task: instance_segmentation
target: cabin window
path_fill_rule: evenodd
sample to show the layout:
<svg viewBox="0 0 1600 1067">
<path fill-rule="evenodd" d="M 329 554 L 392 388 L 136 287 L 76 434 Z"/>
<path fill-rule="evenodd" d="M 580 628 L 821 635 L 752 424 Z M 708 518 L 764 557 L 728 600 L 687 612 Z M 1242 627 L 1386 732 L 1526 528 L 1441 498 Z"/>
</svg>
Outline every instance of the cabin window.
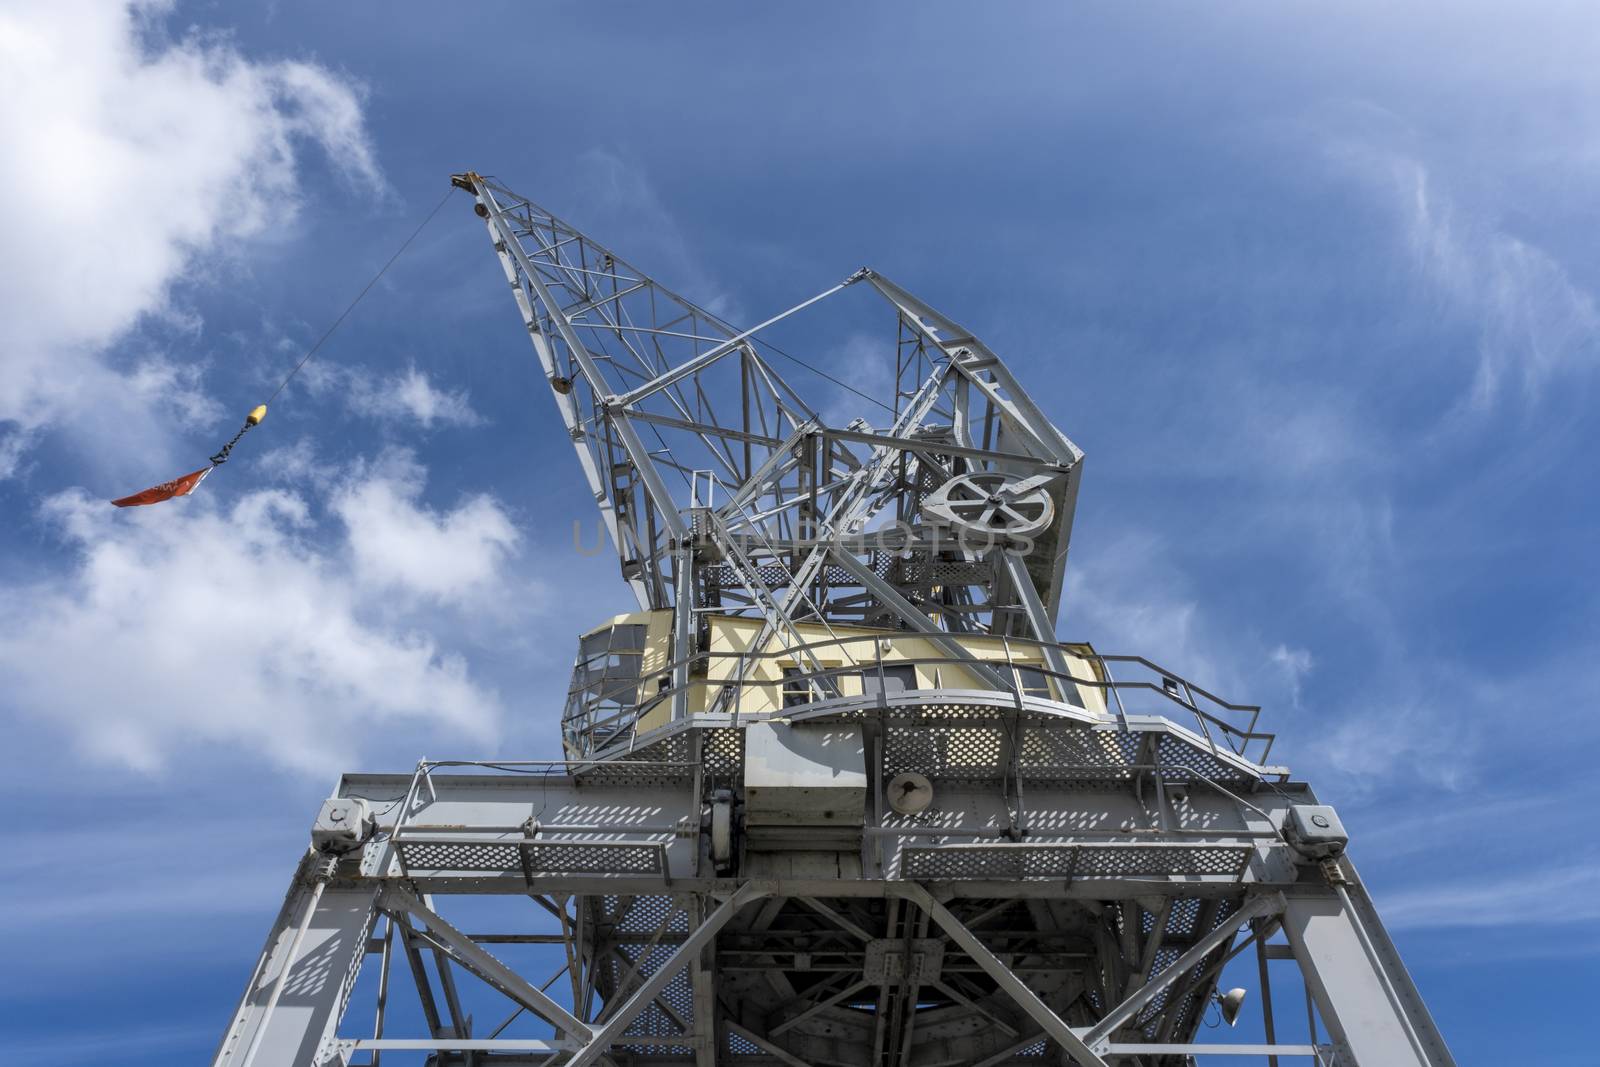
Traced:
<svg viewBox="0 0 1600 1067">
<path fill-rule="evenodd" d="M 789 708 L 810 703 L 812 699 L 812 688 L 807 680 L 807 674 L 801 667 L 784 667 L 783 671 L 782 696 L 782 707 Z"/>
<path fill-rule="evenodd" d="M 1025 695 L 1051 700 L 1055 699 L 1051 689 L 1048 675 L 1040 668 L 1025 666 L 1017 666 L 1015 670 L 1020 691 Z"/>
<path fill-rule="evenodd" d="M 638 701 L 638 689 L 648 628 L 641 624 L 625 624 L 599 631 L 582 638 L 570 685 L 565 718 L 581 730 L 593 729 L 598 736 L 594 740 L 600 744 L 628 725 Z"/>
<path fill-rule="evenodd" d="M 878 667 L 869 668 L 859 674 L 863 695 L 869 697 L 885 696 L 917 689 L 916 669 L 913 665 L 884 665 L 881 669 L 881 680 Z"/>
<path fill-rule="evenodd" d="M 1063 695 L 1059 698 L 1052 692 L 1051 676 L 1040 668 L 1028 666 L 1015 666 L 1018 687 L 1024 695 L 1051 700 L 1059 699 L 1087 710 L 1091 707 L 1090 700 L 1091 689 L 1065 679 L 1057 679 L 1055 685 Z"/>
</svg>

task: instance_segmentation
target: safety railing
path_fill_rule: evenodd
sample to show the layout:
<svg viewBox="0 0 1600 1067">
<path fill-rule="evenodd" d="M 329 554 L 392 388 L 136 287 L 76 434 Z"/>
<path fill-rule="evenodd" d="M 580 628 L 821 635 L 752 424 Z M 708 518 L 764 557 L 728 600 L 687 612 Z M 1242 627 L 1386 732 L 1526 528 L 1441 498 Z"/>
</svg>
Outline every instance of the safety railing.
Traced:
<svg viewBox="0 0 1600 1067">
<path fill-rule="evenodd" d="M 837 637 L 771 647 L 764 651 L 700 651 L 687 658 L 689 683 L 678 688 L 667 684 L 683 660 L 653 669 L 651 678 L 632 677 L 572 691 L 562 725 L 568 754 L 583 758 L 637 738 L 640 722 L 658 719 L 679 692 L 687 692 L 690 711 L 722 711 L 738 716 L 759 707 L 766 711 L 796 710 L 821 701 L 887 692 L 893 669 L 911 667 L 922 677 L 952 671 L 962 684 L 912 685 L 903 691 L 976 690 L 1005 693 L 1019 704 L 1024 696 L 1089 709 L 1084 692 L 1102 692 L 1106 714 L 1126 727 L 1131 717 L 1150 714 L 1193 724 L 1208 746 L 1263 764 L 1269 756 L 1275 735 L 1259 730 L 1260 706 L 1230 702 L 1143 656 L 1100 654 L 1080 645 L 1051 644 L 1018 637 L 907 632 Z M 1090 668 L 1090 677 L 1053 668 L 1048 648 Z M 963 637 L 979 637 L 1001 649 L 960 646 Z M 863 689 L 863 694 L 843 693 L 844 683 Z M 640 694 L 658 678 L 660 686 L 646 696 Z M 903 649 L 914 645 L 923 651 L 909 656 Z M 876 681 L 876 692 L 866 692 L 868 678 Z M 857 653 L 866 646 L 873 650 L 865 659 Z"/>
<path fill-rule="evenodd" d="M 596 760 L 420 760 L 390 824 L 384 818 L 396 805 L 379 811 L 379 832 L 387 838 L 402 874 L 420 870 L 507 873 L 519 870 L 528 878 L 537 873 L 578 873 L 596 876 L 653 875 L 669 878 L 668 848 L 671 841 L 692 833 L 698 824 L 605 820 L 560 822 L 530 818 L 518 824 L 435 822 L 425 815 L 440 797 L 433 773 L 444 768 L 456 774 L 525 774 L 540 778 L 567 777 L 602 765 Z M 689 763 L 636 761 L 632 766 L 684 773 L 693 768 Z"/>
</svg>

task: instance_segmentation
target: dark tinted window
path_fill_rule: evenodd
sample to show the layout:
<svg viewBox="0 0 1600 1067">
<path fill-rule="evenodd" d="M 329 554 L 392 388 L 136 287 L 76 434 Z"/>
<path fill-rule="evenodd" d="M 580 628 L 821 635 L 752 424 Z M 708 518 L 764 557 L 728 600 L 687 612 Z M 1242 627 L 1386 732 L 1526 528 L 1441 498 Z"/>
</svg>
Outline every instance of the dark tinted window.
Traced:
<svg viewBox="0 0 1600 1067">
<path fill-rule="evenodd" d="M 806 704 L 812 701 L 812 688 L 805 680 L 806 672 L 797 667 L 784 667 L 783 672 L 782 705 L 785 708 Z"/>
<path fill-rule="evenodd" d="M 1018 681 L 1022 691 L 1025 695 L 1038 697 L 1046 699 L 1054 699 L 1049 683 L 1048 677 L 1044 671 L 1036 667 L 1018 666 L 1016 670 Z"/>
<path fill-rule="evenodd" d="M 881 669 L 881 680 L 878 668 L 869 668 L 861 674 L 863 694 L 870 697 L 892 694 L 917 689 L 916 668 L 910 665 L 884 665 Z"/>
</svg>

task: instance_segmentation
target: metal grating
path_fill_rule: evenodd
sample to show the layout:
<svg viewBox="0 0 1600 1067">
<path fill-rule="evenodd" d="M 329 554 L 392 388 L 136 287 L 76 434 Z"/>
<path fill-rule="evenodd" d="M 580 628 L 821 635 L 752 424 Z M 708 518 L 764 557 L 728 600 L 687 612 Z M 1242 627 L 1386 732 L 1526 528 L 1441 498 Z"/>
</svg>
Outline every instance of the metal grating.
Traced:
<svg viewBox="0 0 1600 1067">
<path fill-rule="evenodd" d="M 692 776 L 690 740 L 687 731 L 679 730 L 666 737 L 631 751 L 624 747 L 600 754 L 596 763 L 577 768 L 574 775 L 582 781 L 599 782 L 663 782 L 684 780 Z"/>
<path fill-rule="evenodd" d="M 606 920 L 613 924 L 615 932 L 622 934 L 653 934 L 668 917 L 672 917 L 666 932 L 684 934 L 688 932 L 688 913 L 676 906 L 671 896 L 646 895 L 628 898 L 608 896 L 602 898 L 601 910 Z"/>
<path fill-rule="evenodd" d="M 1173 987 L 1169 985 L 1157 993 L 1135 1018 L 1134 1025 L 1143 1028 L 1151 1025 L 1163 1013 Z M 1161 975 L 1175 963 L 1182 953 L 1182 949 L 1171 946 L 1163 946 L 1156 953 L 1150 976 L 1152 980 Z M 1148 1040 L 1154 1037 L 1153 1028 L 1143 1030 Z"/>
<path fill-rule="evenodd" d="M 524 846 L 530 868 L 535 871 L 557 873 L 628 874 L 662 874 L 661 851 L 657 845 L 578 842 L 552 842 L 548 843 L 531 843 Z"/>
<path fill-rule="evenodd" d="M 1218 758 L 1205 749 L 1172 734 L 1164 734 L 1157 745 L 1157 760 L 1161 767 L 1163 777 L 1172 780 L 1183 780 L 1187 777 L 1184 772 L 1190 771 L 1211 779 L 1239 780 L 1253 777 L 1249 773 L 1231 763 Z"/>
<path fill-rule="evenodd" d="M 662 874 L 661 849 L 659 845 L 603 842 L 449 841 L 409 841 L 402 839 L 397 844 L 397 852 L 403 869 L 408 872 L 420 870 L 506 873 L 523 870 L 523 855 L 525 851 L 529 870 L 540 873 L 609 874 Z"/>
<path fill-rule="evenodd" d="M 1014 880 L 1028 878 L 1071 879 L 1076 858 L 1074 846 L 1054 846 L 979 845 L 975 846 L 916 847 L 903 849 L 900 875 L 908 879 L 951 880 L 977 879 L 992 880 Z"/>
<path fill-rule="evenodd" d="M 1029 780 L 1076 779 L 1087 777 L 1105 778 L 1107 771 L 1115 778 L 1129 777 L 1128 767 L 1133 760 L 1122 742 L 1123 734 L 1105 730 L 1094 730 L 1067 724 L 1029 727 L 1023 733 L 1018 764 L 1022 772 Z M 1130 749 L 1137 751 L 1136 742 Z"/>
<path fill-rule="evenodd" d="M 1149 874 L 1213 875 L 1241 875 L 1252 850 L 1249 846 L 1187 845 L 1091 845 L 1078 847 L 1079 855 L 1074 877 L 1119 877 Z"/>
<path fill-rule="evenodd" d="M 1252 850 L 1247 846 L 1195 845 L 1166 845 L 988 844 L 908 847 L 902 850 L 901 877 L 912 879 L 945 880 L 981 879 L 985 880 L 1115 878 L 1149 875 L 1241 875 Z"/>
<path fill-rule="evenodd" d="M 1192 898 L 1173 901 L 1165 928 L 1165 936 L 1185 938 L 1192 937 L 1196 931 L 1196 925 L 1200 912 L 1201 901 Z"/>
<path fill-rule="evenodd" d="M 1002 758 L 1004 732 L 990 710 L 988 719 L 960 725 L 943 725 L 924 721 L 915 726 L 895 725 L 888 728 L 885 741 L 884 774 L 886 778 L 905 771 L 916 771 L 936 780 L 987 780 L 1000 777 L 1004 770 Z"/>
<path fill-rule="evenodd" d="M 736 727 L 709 728 L 702 732 L 702 761 L 707 777 L 739 779 L 742 774 L 744 758 L 744 730 Z"/>
<path fill-rule="evenodd" d="M 406 871 L 429 870 L 503 872 L 522 870 L 518 842 L 462 842 L 456 843 L 412 842 L 402 841 L 397 844 L 397 852 L 402 866 Z"/>
<path fill-rule="evenodd" d="M 618 1040 L 617 1047 L 651 1055 L 689 1055 L 693 1053 L 693 1044 L 668 1044 L 628 1045 L 627 1037 L 650 1037 L 655 1038 L 690 1037 L 689 1025 L 694 1015 L 693 993 L 687 967 L 682 967 L 653 1002 L 630 1023 Z M 635 986 L 653 976 L 675 952 L 675 946 L 658 944 L 653 946 L 618 946 L 617 951 L 623 958 L 610 957 L 611 986 L 613 990 L 636 960 L 641 959 Z M 669 898 L 642 898 L 665 900 Z"/>
</svg>

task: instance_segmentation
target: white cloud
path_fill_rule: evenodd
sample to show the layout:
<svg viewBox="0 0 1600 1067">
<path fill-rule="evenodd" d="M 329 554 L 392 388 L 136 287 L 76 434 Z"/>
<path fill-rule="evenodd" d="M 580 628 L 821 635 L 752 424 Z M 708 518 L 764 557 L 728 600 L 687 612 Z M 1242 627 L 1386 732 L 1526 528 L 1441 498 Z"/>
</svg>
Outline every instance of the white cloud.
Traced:
<svg viewBox="0 0 1600 1067">
<path fill-rule="evenodd" d="M 1419 268 L 1460 310 L 1477 316 L 1480 323 L 1479 357 L 1472 398 L 1476 407 L 1487 408 L 1496 398 L 1508 375 L 1519 374 L 1526 393 L 1537 395 L 1554 371 L 1578 359 L 1593 358 L 1600 319 L 1593 297 L 1576 286 L 1563 266 L 1545 251 L 1490 224 L 1465 221 L 1460 211 L 1436 186 L 1427 168 L 1416 160 L 1396 160 L 1397 178 L 1408 201 L 1404 208 L 1409 226 L 1411 251 Z"/>
<path fill-rule="evenodd" d="M 422 630 L 421 609 L 440 601 L 468 609 L 499 600 L 516 534 L 495 500 L 480 496 L 439 514 L 417 504 L 423 471 L 399 456 L 361 479 L 329 490 L 343 531 L 317 523 L 307 497 L 281 489 L 248 493 L 227 509 L 205 492 L 152 508 L 118 511 L 75 490 L 47 500 L 43 513 L 78 555 L 69 572 L 0 590 L 0 675 L 8 678 L 8 705 L 56 724 L 89 758 L 145 770 L 157 770 L 180 752 L 208 745 L 232 746 L 293 768 L 323 772 L 349 765 L 373 731 L 400 724 L 419 741 L 442 730 L 456 743 L 486 744 L 502 708 L 497 694 L 472 677 L 462 656 Z"/>
<path fill-rule="evenodd" d="M 309 438 L 300 438 L 288 444 L 267 450 L 254 459 L 252 466 L 256 474 L 276 483 L 292 485 L 305 482 L 316 475 L 320 468 L 318 456 L 314 445 Z"/>
<path fill-rule="evenodd" d="M 1567 268 L 1546 249 L 1507 230 L 1494 211 L 1473 211 L 1457 199 L 1427 162 L 1410 153 L 1359 141 L 1341 142 L 1333 153 L 1378 190 L 1401 222 L 1407 253 L 1417 275 L 1434 293 L 1446 313 L 1474 324 L 1478 334 L 1473 382 L 1468 400 L 1475 410 L 1488 410 L 1513 380 L 1526 397 L 1538 399 L 1558 373 L 1594 363 L 1600 352 L 1600 312 L 1593 295 L 1576 283 Z"/>
<path fill-rule="evenodd" d="M 0 430 L 0 479 L 10 478 L 21 468 L 23 458 L 31 444 L 33 435 L 20 429 Z"/>
<path fill-rule="evenodd" d="M 1600 864 L 1579 864 L 1570 866 L 1540 869 L 1506 878 L 1478 881 L 1469 885 L 1435 885 L 1387 893 L 1381 901 L 1383 918 L 1390 929 L 1516 927 L 1546 925 L 1563 926 L 1600 921 Z"/>
<path fill-rule="evenodd" d="M 425 428 L 432 428 L 435 423 L 467 427 L 481 425 L 485 420 L 472 407 L 466 390 L 452 391 L 436 387 L 427 374 L 412 366 L 403 373 L 379 379 L 362 370 L 348 370 L 342 375 L 351 408 L 361 415 L 391 420 L 400 415 L 409 416 Z"/>
<path fill-rule="evenodd" d="M 131 370 L 110 359 L 105 351 L 148 316 L 173 315 L 171 288 L 231 242 L 261 234 L 293 217 L 298 197 L 297 156 L 302 143 L 315 142 L 351 181 L 381 192 L 385 188 L 363 128 L 358 89 L 321 66 L 297 61 L 253 62 L 220 35 L 164 39 L 153 21 L 166 11 L 162 3 L 62 0 L 48 4 L 10 4 L 0 11 L 0 136 L 8 148 L 0 157 L 0 195 L 8 256 L 27 268 L 11 270 L 0 292 L 0 430 L 6 430 L 11 452 L 40 428 L 65 423 L 91 448 L 114 426 L 120 447 L 99 452 L 170 460 L 170 421 L 214 418 L 197 374 L 156 361 Z M 176 394 L 156 388 L 164 379 L 182 379 Z"/>
<path fill-rule="evenodd" d="M 359 470 L 335 491 L 330 508 L 343 521 L 356 578 L 369 586 L 454 604 L 491 600 L 499 593 L 503 566 L 518 543 L 518 533 L 498 501 L 485 493 L 467 498 L 450 512 L 438 514 L 417 502 L 423 486 L 423 472 L 407 452 L 388 452 L 370 471 Z"/>
<path fill-rule="evenodd" d="M 1102 538 L 1102 546 L 1090 559 L 1084 550 L 1076 549 L 1066 575 L 1061 632 L 1070 640 L 1090 640 L 1101 653 L 1143 655 L 1187 677 L 1190 681 L 1232 700 L 1225 686 L 1237 682 L 1242 671 L 1205 638 L 1206 628 L 1196 626 L 1200 610 L 1183 575 L 1174 568 L 1165 544 L 1158 538 L 1125 530 L 1114 538 Z"/>
<path fill-rule="evenodd" d="M 1292 648 L 1280 643 L 1269 654 L 1270 661 L 1281 669 L 1289 685 L 1292 703 L 1298 707 L 1300 703 L 1303 681 L 1313 668 L 1314 660 L 1310 651 L 1303 648 Z"/>
</svg>

